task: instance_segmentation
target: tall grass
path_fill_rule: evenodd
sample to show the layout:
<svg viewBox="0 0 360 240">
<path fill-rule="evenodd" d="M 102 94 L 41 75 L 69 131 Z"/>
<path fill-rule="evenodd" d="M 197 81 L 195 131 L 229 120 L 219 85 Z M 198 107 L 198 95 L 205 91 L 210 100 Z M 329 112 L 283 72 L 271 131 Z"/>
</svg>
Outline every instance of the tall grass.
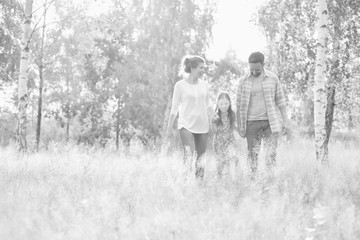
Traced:
<svg viewBox="0 0 360 240">
<path fill-rule="evenodd" d="M 182 163 L 181 153 L 177 151 L 169 155 L 163 151 L 144 152 L 135 149 L 129 153 L 117 152 L 110 149 L 88 149 L 74 145 L 53 145 L 46 151 L 20 157 L 12 147 L 0 149 L 0 239 L 8 240 L 17 239 L 52 239 L 187 239 L 289 239 L 293 240 L 332 239 L 360 239 L 360 150 L 355 147 L 345 147 L 341 143 L 332 143 L 330 154 L 330 167 L 319 167 L 315 160 L 313 144 L 306 140 L 298 140 L 292 144 L 282 143 L 278 149 L 278 164 L 274 171 L 273 178 L 269 178 L 262 163 L 257 179 L 253 181 L 248 178 L 245 154 L 241 155 L 240 163 L 233 178 L 216 179 L 215 161 L 210 153 L 207 157 L 205 178 L 201 181 L 194 179 L 192 174 L 187 174 Z"/>
</svg>

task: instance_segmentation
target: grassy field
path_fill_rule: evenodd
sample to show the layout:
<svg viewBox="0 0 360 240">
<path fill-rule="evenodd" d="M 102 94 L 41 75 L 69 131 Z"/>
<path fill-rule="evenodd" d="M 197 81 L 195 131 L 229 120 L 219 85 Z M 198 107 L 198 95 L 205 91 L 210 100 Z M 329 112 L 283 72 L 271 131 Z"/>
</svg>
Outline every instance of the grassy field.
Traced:
<svg viewBox="0 0 360 240">
<path fill-rule="evenodd" d="M 313 144 L 306 140 L 299 140 L 291 144 L 283 143 L 278 147 L 278 165 L 274 172 L 275 177 L 270 184 L 267 180 L 264 168 L 260 169 L 258 178 L 253 182 L 248 178 L 245 154 L 241 155 L 240 163 L 233 178 L 216 179 L 214 159 L 211 155 L 207 156 L 205 179 L 199 182 L 184 170 L 181 154 L 177 152 L 170 154 L 159 151 L 147 152 L 134 148 L 126 154 L 122 151 L 116 152 L 110 149 L 88 149 L 80 147 L 54 144 L 46 151 L 21 157 L 17 156 L 16 151 L 11 147 L 0 150 L 0 239 L 9 240 L 17 239 L 21 240 L 92 239 L 239 239 L 313 240 L 318 239 L 360 239 L 360 151 L 358 147 L 335 143 L 331 145 L 330 160 L 331 164 L 329 168 L 319 167 L 315 161 Z"/>
</svg>

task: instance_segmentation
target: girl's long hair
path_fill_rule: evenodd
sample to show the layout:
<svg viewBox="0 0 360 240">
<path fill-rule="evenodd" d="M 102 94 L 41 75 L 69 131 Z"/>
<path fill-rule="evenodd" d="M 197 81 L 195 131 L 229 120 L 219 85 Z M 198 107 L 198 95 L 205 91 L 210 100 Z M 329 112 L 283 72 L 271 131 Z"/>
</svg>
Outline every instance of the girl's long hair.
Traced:
<svg viewBox="0 0 360 240">
<path fill-rule="evenodd" d="M 223 124 L 221 118 L 221 111 L 218 107 L 218 101 L 223 98 L 228 100 L 230 104 L 228 110 L 228 116 L 230 123 L 230 128 L 234 128 L 235 126 L 235 114 L 233 110 L 232 109 L 231 100 L 229 94 L 226 92 L 220 92 L 217 98 L 216 104 L 216 108 L 215 111 L 219 118 L 218 122 L 216 123 L 218 126 L 222 126 Z"/>
</svg>

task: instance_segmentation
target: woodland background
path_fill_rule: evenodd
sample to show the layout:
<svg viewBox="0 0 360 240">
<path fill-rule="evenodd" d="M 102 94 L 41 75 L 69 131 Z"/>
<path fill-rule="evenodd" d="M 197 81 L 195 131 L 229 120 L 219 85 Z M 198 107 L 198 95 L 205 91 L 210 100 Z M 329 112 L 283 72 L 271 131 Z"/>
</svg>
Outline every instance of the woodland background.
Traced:
<svg viewBox="0 0 360 240">
<path fill-rule="evenodd" d="M 180 61 L 185 54 L 199 54 L 207 59 L 207 73 L 205 77 L 210 84 L 213 104 L 219 90 L 228 90 L 234 97 L 238 79 L 247 69 L 247 63 L 240 60 L 234 51 L 229 50 L 225 58 L 216 60 L 207 58 L 206 52 L 212 40 L 212 30 L 217 5 L 215 0 L 154 0 L 150 1 L 134 0 L 106 0 L 106 10 L 99 10 L 98 14 L 90 14 L 91 1 L 38 0 L 34 1 L 31 27 L 30 52 L 28 76 L 27 136 L 29 148 L 46 148 L 50 142 L 71 142 L 95 146 L 128 146 L 133 139 L 139 140 L 151 149 L 158 144 L 164 131 L 171 104 L 171 97 L 174 84 L 180 78 L 178 74 Z M 253 20 L 265 35 L 268 45 L 265 53 L 267 67 L 278 74 L 287 96 L 289 113 L 294 125 L 293 131 L 310 138 L 314 135 L 313 91 L 316 51 L 316 0 L 271 0 L 264 3 L 255 14 Z M 329 12 L 329 27 L 327 74 L 327 129 L 329 138 L 344 141 L 359 141 L 360 114 L 360 2 L 355 0 L 329 0 L 328 4 Z M 0 145 L 6 146 L 14 142 L 17 121 L 18 87 L 22 26 L 24 11 L 23 2 L 12 0 L 0 0 Z"/>
<path fill-rule="evenodd" d="M 278 148 L 277 165 L 270 173 L 265 166 L 264 153 L 260 153 L 258 174 L 254 181 L 250 179 L 246 156 L 246 143 L 240 144 L 238 166 L 231 168 L 232 174 L 220 179 L 216 177 L 216 159 L 211 152 L 205 156 L 205 177 L 200 180 L 184 166 L 182 153 L 175 140 L 171 149 L 162 139 L 170 109 L 173 86 L 180 78 L 178 74 L 181 58 L 187 53 L 203 55 L 207 61 L 206 79 L 211 87 L 211 100 L 214 105 L 216 94 L 221 90 L 228 90 L 234 99 L 238 78 L 247 71 L 247 66 L 232 49 L 221 59 L 211 59 L 207 52 L 213 40 L 213 29 L 218 2 L 214 0 L 81 0 L 77 1 L 57 0 L 0 0 L 0 236 L 4 239 L 18 240 L 29 239 L 178 239 L 321 240 L 360 240 L 360 163 L 359 159 L 360 103 L 360 0 L 265 0 L 252 19 L 267 38 L 266 66 L 278 74 L 286 94 L 292 133 L 281 137 Z M 326 71 L 320 73 L 326 78 L 325 89 L 318 91 L 315 70 L 317 59 L 318 1 L 329 8 L 321 13 L 329 17 L 326 27 L 329 31 L 325 52 Z M 319 124 L 315 123 L 319 112 L 314 100 L 319 92 L 326 93 L 325 136 L 329 148 L 327 165 L 319 164 L 318 149 L 314 144 Z M 18 130 L 27 139 L 26 152 L 19 151 Z M 28 30 L 30 41 L 22 41 L 23 29 Z M 94 8 L 94 3 L 100 3 L 104 8 Z M 26 128 L 19 128 L 20 123 L 25 123 Z"/>
</svg>

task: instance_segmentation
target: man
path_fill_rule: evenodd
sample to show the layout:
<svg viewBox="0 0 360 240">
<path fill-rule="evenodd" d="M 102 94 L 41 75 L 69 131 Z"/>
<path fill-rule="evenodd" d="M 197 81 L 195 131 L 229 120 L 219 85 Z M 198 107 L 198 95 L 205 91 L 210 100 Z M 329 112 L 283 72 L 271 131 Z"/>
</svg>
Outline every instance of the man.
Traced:
<svg viewBox="0 0 360 240">
<path fill-rule="evenodd" d="M 238 85 L 236 104 L 237 110 L 237 116 L 238 130 L 241 137 L 246 137 L 248 149 L 248 158 L 253 178 L 256 172 L 258 163 L 258 157 L 262 140 L 264 144 L 266 157 L 266 165 L 270 168 L 276 164 L 276 153 L 278 134 L 283 131 L 277 108 L 279 109 L 282 117 L 284 129 L 289 126 L 286 109 L 285 98 L 278 77 L 273 73 L 264 69 L 264 55 L 259 52 L 255 52 L 250 55 L 248 60 L 250 73 L 241 78 Z"/>
</svg>

